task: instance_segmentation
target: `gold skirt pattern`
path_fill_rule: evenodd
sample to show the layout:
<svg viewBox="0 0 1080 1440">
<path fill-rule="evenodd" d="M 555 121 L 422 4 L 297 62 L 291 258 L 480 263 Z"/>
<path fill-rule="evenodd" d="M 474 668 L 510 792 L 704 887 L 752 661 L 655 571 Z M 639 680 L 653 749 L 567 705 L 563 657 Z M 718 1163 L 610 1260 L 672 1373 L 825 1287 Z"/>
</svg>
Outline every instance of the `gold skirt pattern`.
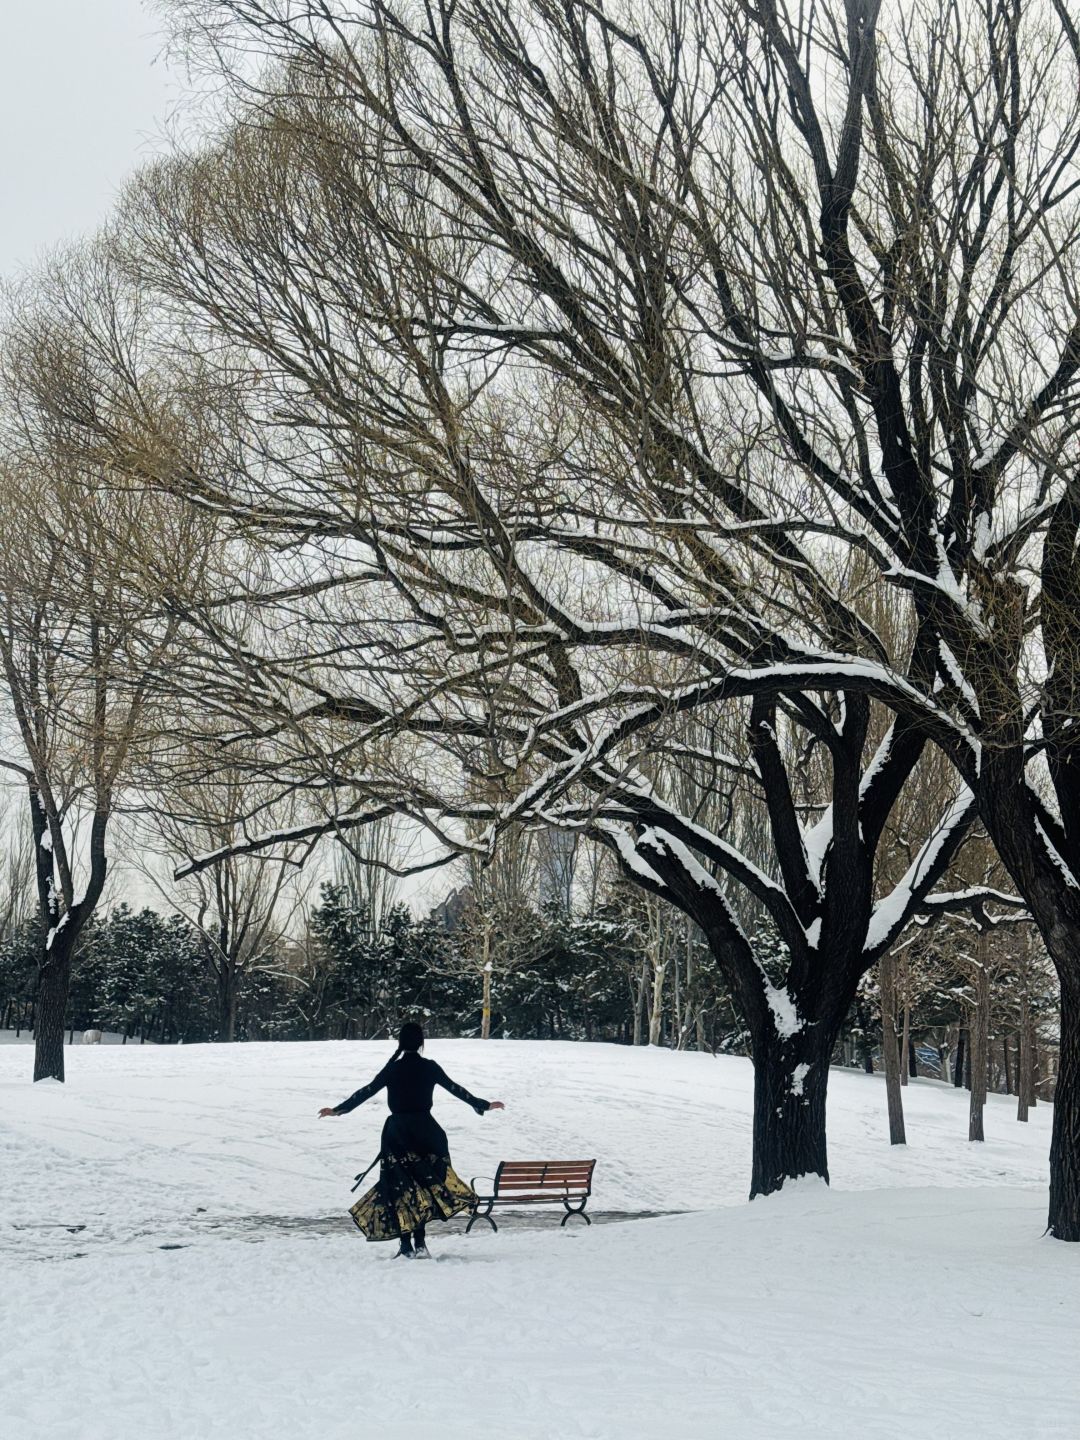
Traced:
<svg viewBox="0 0 1080 1440">
<path fill-rule="evenodd" d="M 385 1155 L 382 1160 L 378 1182 L 350 1208 L 350 1216 L 368 1241 L 392 1240 L 408 1234 L 435 1219 L 444 1220 L 473 1207 L 477 1199 L 475 1191 L 454 1172 L 447 1157 L 409 1153 Z"/>
</svg>

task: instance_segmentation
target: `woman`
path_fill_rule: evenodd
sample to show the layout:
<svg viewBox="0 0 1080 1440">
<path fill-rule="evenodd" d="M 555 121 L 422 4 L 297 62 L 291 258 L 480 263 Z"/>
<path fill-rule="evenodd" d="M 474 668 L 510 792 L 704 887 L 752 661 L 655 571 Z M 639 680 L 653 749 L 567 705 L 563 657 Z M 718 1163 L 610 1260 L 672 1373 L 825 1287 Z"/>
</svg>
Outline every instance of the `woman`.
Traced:
<svg viewBox="0 0 1080 1440">
<path fill-rule="evenodd" d="M 339 1105 L 320 1109 L 319 1118 L 346 1114 L 386 1087 L 390 1112 L 382 1131 L 379 1181 L 349 1212 L 368 1240 L 400 1239 L 399 1257 L 428 1258 L 425 1230 L 427 1222 L 435 1218 L 444 1220 L 474 1205 L 475 1192 L 451 1169 L 447 1137 L 431 1113 L 434 1086 L 438 1084 L 479 1112 L 505 1109 L 503 1102 L 478 1099 L 451 1080 L 438 1064 L 421 1056 L 425 1038 L 420 1025 L 409 1022 L 400 1030 L 397 1052 L 373 1080 Z"/>
</svg>

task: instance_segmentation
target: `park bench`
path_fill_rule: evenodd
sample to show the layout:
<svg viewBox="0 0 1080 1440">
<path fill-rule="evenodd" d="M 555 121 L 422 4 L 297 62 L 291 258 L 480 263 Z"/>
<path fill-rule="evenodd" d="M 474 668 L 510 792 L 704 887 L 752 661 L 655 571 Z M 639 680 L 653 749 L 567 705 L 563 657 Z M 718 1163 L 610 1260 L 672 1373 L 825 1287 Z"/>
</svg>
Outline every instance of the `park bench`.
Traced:
<svg viewBox="0 0 1080 1440">
<path fill-rule="evenodd" d="M 467 1235 L 478 1219 L 485 1218 L 495 1232 L 498 1228 L 491 1213 L 495 1206 L 514 1206 L 538 1204 L 562 1204 L 566 1211 L 560 1226 L 564 1226 L 572 1215 L 579 1215 L 591 1226 L 591 1220 L 584 1210 L 590 1195 L 595 1160 L 575 1161 L 504 1161 L 500 1163 L 493 1181 L 486 1177 L 473 1177 L 473 1189 L 483 1180 L 489 1180 L 491 1193 L 478 1195 L 466 1231 Z"/>
</svg>

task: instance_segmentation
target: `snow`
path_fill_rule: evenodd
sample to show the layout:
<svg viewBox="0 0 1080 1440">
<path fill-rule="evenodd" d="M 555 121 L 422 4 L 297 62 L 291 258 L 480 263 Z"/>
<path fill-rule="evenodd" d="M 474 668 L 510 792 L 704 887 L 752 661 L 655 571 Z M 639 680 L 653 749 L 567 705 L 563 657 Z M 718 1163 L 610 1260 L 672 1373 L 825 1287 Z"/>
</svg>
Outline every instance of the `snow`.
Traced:
<svg viewBox="0 0 1080 1440">
<path fill-rule="evenodd" d="M 794 1000 L 786 987 L 778 987 L 771 983 L 763 972 L 762 977 L 766 1000 L 773 1015 L 777 1034 L 782 1038 L 791 1038 L 803 1028 L 803 1023 L 799 1016 Z"/>
<path fill-rule="evenodd" d="M 803 843 L 807 858 L 809 874 L 818 892 L 822 894 L 823 884 L 822 874 L 826 852 L 833 838 L 833 811 L 831 803 L 817 822 L 810 826 L 801 827 Z"/>
<path fill-rule="evenodd" d="M 962 695 L 973 713 L 977 718 L 980 714 L 978 700 L 973 688 L 963 672 L 951 649 L 942 638 L 939 642 L 939 652 L 947 672 L 954 686 Z"/>
<path fill-rule="evenodd" d="M 381 1097 L 341 1120 L 316 1120 L 318 1106 L 338 1101 L 379 1068 L 393 1046 L 388 1042 L 67 1049 L 68 1085 L 31 1086 L 25 1046 L 0 1048 L 0 1412 L 5 1440 L 386 1440 L 716 1439 L 811 1440 L 848 1433 L 883 1440 L 935 1426 L 955 1440 L 1077 1437 L 1080 1249 L 1043 1238 L 1051 1109 L 1039 1104 L 1027 1126 L 1015 1122 L 1015 1100 L 990 1096 L 985 1145 L 966 1142 L 966 1094 L 927 1080 L 904 1091 L 910 1145 L 889 1148 L 881 1078 L 834 1069 L 829 1090 L 831 1190 L 811 1180 L 747 1205 L 753 1071 L 744 1059 L 560 1042 L 432 1041 L 428 1050 L 457 1080 L 509 1107 L 482 1117 L 440 1093 L 436 1106 L 461 1174 L 487 1174 L 501 1157 L 598 1157 L 594 1209 L 626 1215 L 620 1223 L 559 1226 L 551 1214 L 464 1238 L 460 1221 L 431 1235 L 437 1263 L 394 1262 L 390 1246 L 366 1245 L 344 1217 L 353 1176 L 374 1156 L 384 1112 Z M 694 1212 L 632 1220 L 634 1211 Z"/>
<path fill-rule="evenodd" d="M 1060 872 L 1069 886 L 1073 888 L 1080 888 L 1070 866 L 1066 862 L 1050 838 L 1040 820 L 1036 816 L 1035 824 L 1051 861 Z"/>
<path fill-rule="evenodd" d="M 876 903 L 867 928 L 864 952 L 869 953 L 884 949 L 897 936 L 909 917 L 913 906 L 922 899 L 928 881 L 932 879 L 944 849 L 958 826 L 966 822 L 974 807 L 972 792 L 966 787 L 961 787 L 947 813 L 926 841 L 897 885 Z"/>
</svg>

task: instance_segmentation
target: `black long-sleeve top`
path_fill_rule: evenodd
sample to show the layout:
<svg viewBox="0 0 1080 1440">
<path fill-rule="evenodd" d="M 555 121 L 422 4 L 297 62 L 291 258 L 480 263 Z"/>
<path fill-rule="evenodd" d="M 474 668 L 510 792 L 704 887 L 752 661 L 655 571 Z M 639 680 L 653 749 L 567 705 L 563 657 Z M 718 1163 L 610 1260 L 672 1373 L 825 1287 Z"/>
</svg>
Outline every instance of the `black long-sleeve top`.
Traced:
<svg viewBox="0 0 1080 1440">
<path fill-rule="evenodd" d="M 388 1091 L 389 1108 L 392 1114 L 431 1112 L 434 1088 L 438 1084 L 460 1100 L 471 1105 L 479 1115 L 490 1109 L 490 1102 L 474 1096 L 447 1076 L 437 1063 L 414 1052 L 406 1052 L 386 1065 L 370 1082 L 334 1108 L 334 1113 L 341 1115 L 348 1113 L 384 1088 Z"/>
</svg>

